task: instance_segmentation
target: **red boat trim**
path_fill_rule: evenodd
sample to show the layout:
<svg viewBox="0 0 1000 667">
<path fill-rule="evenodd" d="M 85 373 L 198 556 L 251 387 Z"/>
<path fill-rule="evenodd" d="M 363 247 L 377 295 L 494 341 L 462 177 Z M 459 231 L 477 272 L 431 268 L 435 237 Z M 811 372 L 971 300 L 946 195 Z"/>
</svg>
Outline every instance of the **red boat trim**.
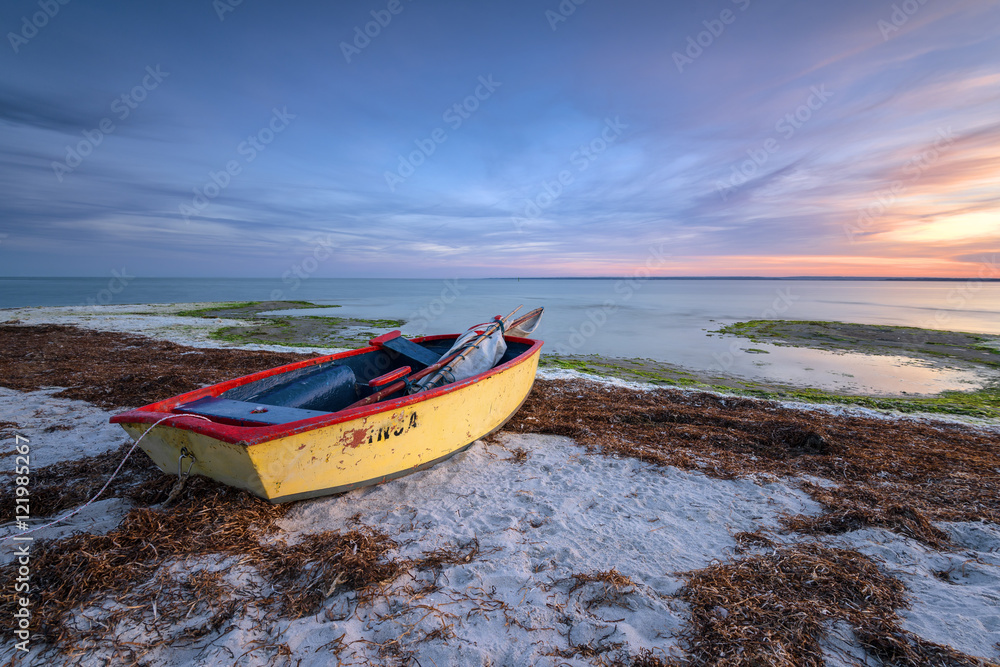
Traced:
<svg viewBox="0 0 1000 667">
<path fill-rule="evenodd" d="M 171 426 L 206 435 L 224 442 L 250 446 L 340 423 L 391 411 L 456 391 L 521 364 L 540 351 L 542 341 L 511 336 L 504 339 L 530 345 L 529 349 L 507 362 L 464 380 L 413 395 L 370 404 L 304 420 L 276 425 L 256 427 L 236 426 L 199 420 L 173 422 L 168 419 L 162 422 L 162 426 Z M 209 396 L 216 396 L 235 387 L 300 368 L 376 351 L 378 347 L 368 346 L 362 348 L 292 363 L 202 388 L 117 415 L 110 419 L 111 423 L 151 424 L 170 416 L 176 406 Z M 459 333 L 415 338 L 413 342 L 430 342 L 458 338 Z"/>
</svg>

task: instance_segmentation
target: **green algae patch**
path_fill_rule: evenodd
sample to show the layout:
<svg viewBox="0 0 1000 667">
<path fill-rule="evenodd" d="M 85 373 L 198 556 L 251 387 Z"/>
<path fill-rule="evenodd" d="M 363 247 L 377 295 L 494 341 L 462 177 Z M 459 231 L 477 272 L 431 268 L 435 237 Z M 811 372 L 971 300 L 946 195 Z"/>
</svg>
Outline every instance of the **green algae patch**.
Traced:
<svg viewBox="0 0 1000 667">
<path fill-rule="evenodd" d="M 839 393 L 808 387 L 758 381 L 706 372 L 698 373 L 667 363 L 648 359 L 621 359 L 590 355 L 559 356 L 543 354 L 539 364 L 541 369 L 565 369 L 601 377 L 648 383 L 659 386 L 694 389 L 761 399 L 820 404 L 836 404 L 890 412 L 939 414 L 1000 421 L 1000 384 L 993 384 L 976 391 L 947 391 L 931 396 L 891 396 Z"/>
<path fill-rule="evenodd" d="M 204 308 L 179 311 L 174 315 L 191 317 L 240 319 L 257 317 L 260 313 L 277 310 L 336 308 L 340 305 L 319 305 L 304 301 L 248 301 L 246 302 L 224 302 L 216 303 Z"/>
<path fill-rule="evenodd" d="M 829 321 L 752 320 L 728 325 L 710 333 L 743 337 L 755 343 L 803 347 L 831 351 L 846 351 L 879 355 L 896 355 L 933 361 L 952 360 L 992 369 L 1000 368 L 1000 336 L 889 325 L 877 325 Z"/>
<path fill-rule="evenodd" d="M 644 382 L 665 386 L 686 387 L 695 386 L 704 388 L 708 386 L 692 372 L 675 365 L 650 359 L 635 358 L 629 359 L 603 357 L 599 355 L 573 355 L 567 356 L 543 354 L 538 365 L 542 368 L 561 369 L 576 371 L 602 377 L 612 377 L 629 381 Z"/>
<path fill-rule="evenodd" d="M 403 322 L 398 320 L 371 320 L 352 318 L 307 316 L 287 318 L 267 317 L 256 318 L 246 325 L 223 327 L 213 332 L 210 338 L 238 344 L 263 344 L 296 347 L 339 347 L 350 348 L 365 346 L 370 339 L 395 328 L 402 326 Z"/>
<path fill-rule="evenodd" d="M 727 325 L 712 333 L 746 338 L 756 343 L 804 347 L 836 352 L 845 351 L 874 355 L 896 355 L 943 364 L 958 364 L 994 375 L 1000 366 L 1000 336 L 974 333 L 889 325 L 877 325 L 828 321 L 753 320 Z M 774 388 L 745 383 L 742 393 L 763 398 L 849 405 L 908 413 L 936 413 L 990 419 L 1000 419 L 1000 384 L 993 382 L 975 391 L 945 391 L 933 396 L 882 396 L 839 394 L 811 388 L 784 387 Z"/>
<path fill-rule="evenodd" d="M 181 311 L 176 315 L 212 319 L 223 318 L 245 320 L 245 324 L 220 327 L 210 334 L 211 339 L 242 345 L 247 344 L 278 345 L 293 347 L 359 347 L 365 345 L 372 338 L 404 324 L 402 320 L 349 318 L 313 315 L 289 316 L 266 313 L 274 311 L 327 308 L 338 308 L 340 305 L 319 305 L 304 301 L 261 301 L 257 302 L 230 302 L 214 304 L 203 308 Z"/>
<path fill-rule="evenodd" d="M 793 401 L 823 404 L 838 404 L 887 411 L 954 415 L 994 420 L 1000 420 L 1000 385 L 994 385 L 974 392 L 948 391 L 929 397 L 903 397 L 839 394 L 815 389 L 786 387 L 781 389 L 748 387 L 735 393 L 747 396 L 772 400 Z"/>
</svg>

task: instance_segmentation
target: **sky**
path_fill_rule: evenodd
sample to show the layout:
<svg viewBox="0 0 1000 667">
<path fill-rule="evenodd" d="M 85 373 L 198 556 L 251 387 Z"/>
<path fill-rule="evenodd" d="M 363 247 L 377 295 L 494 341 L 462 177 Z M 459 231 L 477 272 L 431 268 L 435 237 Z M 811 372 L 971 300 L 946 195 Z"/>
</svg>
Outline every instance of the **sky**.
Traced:
<svg viewBox="0 0 1000 667">
<path fill-rule="evenodd" d="M 199 0 L 153 3 L 101 0 L 5 0 L 0 18 L 0 276 L 105 276 L 124 269 L 135 276 L 278 277 L 295 267 L 316 277 L 697 276 L 916 276 L 1000 278 L 1000 2 L 936 0 L 810 2 L 779 0 L 644 1 L 576 0 L 373 0 L 362 2 Z"/>
</svg>

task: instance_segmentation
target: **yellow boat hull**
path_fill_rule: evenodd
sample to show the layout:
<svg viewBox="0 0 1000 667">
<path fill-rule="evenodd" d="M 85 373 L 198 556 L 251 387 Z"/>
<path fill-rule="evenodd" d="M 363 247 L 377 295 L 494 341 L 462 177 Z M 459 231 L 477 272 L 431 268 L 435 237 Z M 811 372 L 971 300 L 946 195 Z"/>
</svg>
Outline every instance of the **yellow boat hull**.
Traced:
<svg viewBox="0 0 1000 667">
<path fill-rule="evenodd" d="M 149 429 L 151 423 L 170 414 L 166 410 L 193 396 L 211 395 L 211 387 L 112 418 L 134 438 L 162 471 L 176 474 L 180 466 L 223 483 L 276 503 L 337 493 L 377 483 L 424 469 L 450 456 L 497 429 L 514 414 L 526 398 L 535 380 L 541 343 L 522 339 L 533 346 L 515 359 L 477 377 L 410 397 L 372 404 L 354 415 L 347 414 L 293 428 L 255 430 L 265 434 L 247 437 L 252 429 L 219 426 L 193 416 L 179 414 Z"/>
</svg>

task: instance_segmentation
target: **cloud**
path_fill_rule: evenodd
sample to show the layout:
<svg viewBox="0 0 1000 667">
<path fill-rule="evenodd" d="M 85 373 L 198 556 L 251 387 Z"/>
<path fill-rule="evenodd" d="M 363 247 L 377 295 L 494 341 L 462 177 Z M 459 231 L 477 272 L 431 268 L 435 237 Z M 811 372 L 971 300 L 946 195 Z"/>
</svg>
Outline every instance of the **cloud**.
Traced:
<svg viewBox="0 0 1000 667">
<path fill-rule="evenodd" d="M 664 246 L 677 257 L 663 272 L 709 273 L 910 271 L 906 262 L 950 274 L 968 268 L 979 248 L 996 248 L 988 221 L 999 212 L 996 190 L 1000 72 L 990 58 L 1000 43 L 1000 9 L 963 0 L 949 5 L 928 3 L 886 41 L 876 23 L 892 11 L 891 4 L 753 3 L 681 74 L 670 57 L 719 10 L 666 3 L 585 4 L 554 33 L 535 4 L 516 0 L 510 5 L 475 9 L 415 4 L 397 17 L 352 63 L 345 62 L 337 45 L 368 12 L 318 4 L 302 14 L 271 6 L 241 7 L 223 22 L 203 7 L 126 8 L 117 13 L 86 3 L 75 9 L 74 22 L 56 21 L 16 59 L 7 53 L 0 100 L 0 229 L 15 235 L 32 259 L 7 270 L 45 274 L 73 261 L 98 273 L 141 248 L 149 271 L 279 274 L 320 235 L 336 238 L 338 259 L 321 269 L 373 275 L 619 273 L 644 260 L 650 248 Z M 171 78 L 60 183 L 51 166 L 109 113 L 110 91 L 130 90 L 145 63 L 159 62 Z M 237 148 L 265 124 L 272 108 L 285 106 L 298 117 L 251 159 Z M 504 83 L 455 129 L 441 115 L 472 92 L 479 77 L 489 75 Z M 448 134 L 393 193 L 383 177 L 439 127 Z M 180 210 L 234 159 L 240 172 L 186 223 Z M 771 139 L 779 146 L 724 198 L 718 189 Z M 628 127 L 582 162 L 580 149 L 599 145 L 609 117 Z M 833 93 L 821 106 L 802 112 L 816 86 Z M 946 147 L 935 148 L 939 130 L 955 134 Z M 897 180 L 906 187 L 885 198 Z"/>
<path fill-rule="evenodd" d="M 99 112 L 76 107 L 55 96 L 45 98 L 25 92 L 26 91 L 0 90 L 0 121 L 14 126 L 47 130 L 69 134 L 74 134 L 93 125 L 96 120 L 100 120 Z"/>
</svg>

